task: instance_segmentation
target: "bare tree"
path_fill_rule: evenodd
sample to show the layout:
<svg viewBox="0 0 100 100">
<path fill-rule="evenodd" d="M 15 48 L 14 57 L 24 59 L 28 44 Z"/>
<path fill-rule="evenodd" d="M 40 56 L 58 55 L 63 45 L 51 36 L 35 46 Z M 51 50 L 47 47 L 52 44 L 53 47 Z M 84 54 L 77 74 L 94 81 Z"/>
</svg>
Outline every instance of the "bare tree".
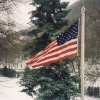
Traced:
<svg viewBox="0 0 100 100">
<path fill-rule="evenodd" d="M 87 76 L 86 79 L 93 82 L 97 80 L 96 79 L 100 77 L 100 67 L 98 67 L 98 64 L 100 64 L 100 27 L 99 29 L 100 25 L 100 0 L 82 0 L 82 2 L 85 6 L 86 10 L 86 28 L 85 26 L 86 31 L 85 34 L 86 32 L 85 37 L 85 56 L 87 64 L 85 72 L 86 72 L 85 75 Z"/>
<path fill-rule="evenodd" d="M 22 44 L 21 42 L 23 41 L 20 41 L 18 33 L 14 31 L 15 27 L 16 26 L 14 21 L 13 21 L 12 17 L 14 13 L 14 8 L 16 8 L 19 3 L 24 3 L 29 1 L 27 0 L 21 0 L 23 1 L 17 0 L 0 0 L 0 17 L 1 15 L 0 22 L 0 63 L 5 64 L 9 64 L 9 66 L 14 63 L 16 59 L 20 58 L 23 54 L 22 49 Z"/>
</svg>

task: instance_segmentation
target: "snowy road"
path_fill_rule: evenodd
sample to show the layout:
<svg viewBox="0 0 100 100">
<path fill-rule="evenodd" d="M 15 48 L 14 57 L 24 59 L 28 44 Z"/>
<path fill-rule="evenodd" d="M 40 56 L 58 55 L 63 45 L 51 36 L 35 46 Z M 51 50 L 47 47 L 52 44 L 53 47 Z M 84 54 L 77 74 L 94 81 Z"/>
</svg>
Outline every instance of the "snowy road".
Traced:
<svg viewBox="0 0 100 100">
<path fill-rule="evenodd" d="M 19 80 L 15 78 L 15 79 L 6 78 L 0 77 L 0 100 L 35 100 L 33 98 L 24 93 L 20 92 L 22 90 L 22 86 L 21 88 L 17 81 Z M 84 100 L 100 100 L 100 98 L 95 98 L 87 96 L 85 96 Z M 75 99 L 78 100 L 82 100 L 79 98 Z"/>
</svg>

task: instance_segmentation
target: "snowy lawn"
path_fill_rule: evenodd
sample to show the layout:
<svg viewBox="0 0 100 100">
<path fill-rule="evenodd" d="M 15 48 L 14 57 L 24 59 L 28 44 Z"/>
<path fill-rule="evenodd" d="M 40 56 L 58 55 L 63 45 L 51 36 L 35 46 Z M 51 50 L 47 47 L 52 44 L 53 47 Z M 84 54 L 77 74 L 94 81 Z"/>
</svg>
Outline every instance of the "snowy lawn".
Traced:
<svg viewBox="0 0 100 100">
<path fill-rule="evenodd" d="M 18 79 L 14 78 L 15 79 L 8 78 L 0 77 L 0 100 L 33 100 L 33 98 L 29 96 L 25 93 L 19 92 L 22 90 L 22 86 L 21 88 L 20 85 L 18 83 Z"/>
<path fill-rule="evenodd" d="M 19 87 L 21 86 L 18 84 L 19 79 L 15 78 L 13 79 L 4 77 L 0 77 L 0 100 L 33 100 L 35 99 L 29 96 L 25 93 L 19 92 L 21 91 L 23 87 Z M 100 98 L 95 98 L 87 96 L 85 96 L 84 100 L 100 100 Z M 79 97 L 74 100 L 81 100 Z"/>
<path fill-rule="evenodd" d="M 95 98 L 88 96 L 84 96 L 84 100 L 100 100 L 100 98 Z M 82 100 L 80 99 L 82 98 L 78 97 L 74 100 Z"/>
</svg>

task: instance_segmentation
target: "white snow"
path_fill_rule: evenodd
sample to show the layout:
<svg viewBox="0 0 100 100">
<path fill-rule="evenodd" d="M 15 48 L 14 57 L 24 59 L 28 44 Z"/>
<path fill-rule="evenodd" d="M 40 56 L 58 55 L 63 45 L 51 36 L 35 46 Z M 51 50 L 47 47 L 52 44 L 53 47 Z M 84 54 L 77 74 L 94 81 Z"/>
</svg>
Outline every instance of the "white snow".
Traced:
<svg viewBox="0 0 100 100">
<path fill-rule="evenodd" d="M 22 86 L 21 88 L 18 82 L 18 79 L 16 78 L 13 79 L 9 78 L 0 77 L 0 100 L 32 100 L 34 99 L 30 96 L 29 96 L 25 93 L 19 92 L 22 90 Z"/>
<path fill-rule="evenodd" d="M 84 96 L 84 100 L 100 100 L 100 98 L 96 98 L 88 96 Z M 82 98 L 79 97 L 75 98 L 75 100 L 82 100 L 80 99 Z"/>
<path fill-rule="evenodd" d="M 22 86 L 21 88 L 19 82 L 18 84 L 19 79 L 15 78 L 11 79 L 12 78 L 0 77 L 0 100 L 34 100 L 35 96 L 33 99 L 30 95 L 29 97 L 26 93 L 19 92 L 24 88 Z M 100 100 L 100 98 L 95 98 L 87 96 L 85 96 L 84 100 Z M 79 98 L 74 99 L 77 100 L 81 100 L 81 98 L 77 97 Z"/>
<path fill-rule="evenodd" d="M 86 95 L 84 99 L 87 100 L 100 100 L 100 98 L 95 98 L 87 96 Z"/>
</svg>

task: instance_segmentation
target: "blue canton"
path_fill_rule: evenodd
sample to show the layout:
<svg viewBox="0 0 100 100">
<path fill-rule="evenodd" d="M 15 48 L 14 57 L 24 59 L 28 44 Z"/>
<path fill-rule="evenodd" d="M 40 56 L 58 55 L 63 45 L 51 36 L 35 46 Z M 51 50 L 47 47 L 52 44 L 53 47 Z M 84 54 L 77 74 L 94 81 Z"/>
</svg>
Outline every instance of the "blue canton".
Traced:
<svg viewBox="0 0 100 100">
<path fill-rule="evenodd" d="M 77 21 L 68 28 L 66 29 L 68 30 L 66 30 L 60 34 L 57 38 L 57 41 L 58 45 L 62 45 L 62 44 L 66 43 L 66 42 L 71 40 L 77 38 L 78 32 L 78 21 Z"/>
</svg>

